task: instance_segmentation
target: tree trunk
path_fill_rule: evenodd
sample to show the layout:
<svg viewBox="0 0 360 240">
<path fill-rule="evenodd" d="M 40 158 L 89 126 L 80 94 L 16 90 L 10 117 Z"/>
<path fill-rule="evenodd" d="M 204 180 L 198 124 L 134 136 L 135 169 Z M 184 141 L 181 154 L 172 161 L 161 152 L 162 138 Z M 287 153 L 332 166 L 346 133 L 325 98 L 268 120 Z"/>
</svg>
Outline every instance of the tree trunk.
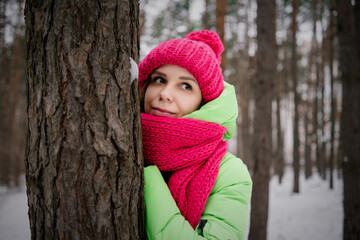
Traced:
<svg viewBox="0 0 360 240">
<path fill-rule="evenodd" d="M 305 164 L 305 178 L 307 179 L 311 177 L 312 173 L 312 167 L 311 148 L 311 138 L 309 132 L 310 112 L 311 108 L 310 107 L 310 100 L 311 102 L 310 94 L 311 92 L 310 85 L 311 87 L 310 82 L 312 80 L 309 80 L 308 83 L 307 95 L 306 104 L 306 110 L 304 118 L 305 118 L 304 128 L 305 136 L 305 152 L 304 156 Z M 310 63 L 309 66 L 310 68 Z"/>
<path fill-rule="evenodd" d="M 299 111 L 298 113 L 299 97 L 297 91 L 298 80 L 297 73 L 297 61 L 296 44 L 297 22 L 296 18 L 298 9 L 298 0 L 293 0 L 292 3 L 292 37 L 291 50 L 292 54 L 291 63 L 291 73 L 293 81 L 294 105 L 294 142 L 293 157 L 293 161 L 294 179 L 293 192 L 298 193 L 299 191 L 299 173 L 300 169 L 299 152 L 299 132 L 298 128 L 299 122 Z"/>
<path fill-rule="evenodd" d="M 7 64 L 10 71 L 9 82 L 6 87 L 8 98 L 2 103 L 6 105 L 6 110 L 3 117 L 4 122 L 0 121 L 3 125 L 2 137 L 0 141 L 2 148 L 3 146 L 6 158 L 1 160 L 9 163 L 8 167 L 4 170 L 8 172 L 10 181 L 15 183 L 18 187 L 20 174 L 24 169 L 24 158 L 23 154 L 18 154 L 20 150 L 24 150 L 23 146 L 24 142 L 23 140 L 24 136 L 25 126 L 19 124 L 19 118 L 24 117 L 25 114 L 16 114 L 23 112 L 24 108 L 19 111 L 19 103 L 23 102 L 19 99 L 23 96 L 20 91 L 21 87 L 20 85 L 22 80 L 24 81 L 25 69 L 25 58 L 23 48 L 23 36 L 16 34 L 14 37 L 13 44 L 10 51 L 12 52 L 10 60 Z M 19 142 L 18 135 L 21 135 Z"/>
<path fill-rule="evenodd" d="M 242 81 L 239 85 L 239 104 L 241 112 L 241 123 L 239 128 L 238 126 L 238 156 L 240 156 L 249 169 L 251 173 L 253 168 L 252 151 L 252 136 L 250 133 L 250 120 L 249 115 L 250 93 L 250 61 L 250 57 L 248 53 L 249 49 L 249 44 L 250 40 L 248 34 L 249 25 L 248 18 L 248 13 L 250 10 L 250 1 L 248 1 L 246 5 L 245 23 L 245 29 L 243 34 L 245 34 L 244 38 L 245 38 L 243 54 L 238 63 L 243 65 L 238 69 L 243 69 L 243 76 Z"/>
<path fill-rule="evenodd" d="M 84 1 L 31 1 L 27 0 L 25 8 L 27 51 L 27 90 L 28 104 L 26 166 L 26 177 L 31 235 L 31 239 L 144 239 L 143 167 L 138 83 L 131 80 L 130 67 L 130 57 L 137 61 L 139 49 L 138 24 L 138 1 L 105 0 L 100 2 L 92 0 Z"/>
<path fill-rule="evenodd" d="M 21 92 L 21 84 L 24 84 L 25 67 L 24 62 L 25 62 L 23 40 L 23 24 L 21 20 L 22 10 L 22 1 L 18 0 L 17 2 L 13 2 L 12 5 L 18 7 L 19 11 L 13 17 L 16 23 L 10 27 L 14 34 L 13 40 L 8 49 L 5 43 L 1 46 L 4 54 L 1 55 L 1 70 L 0 93 L 0 182 L 13 185 L 18 186 L 20 174 L 24 169 L 24 158 L 23 154 L 18 154 L 25 152 L 23 151 L 24 126 L 18 123 L 24 116 L 22 107 L 21 109 L 22 98 L 25 99 L 23 92 Z M 4 18 L 3 23 L 8 22 Z M 4 1 L 0 4 L 6 4 Z M 5 9 L 5 5 L 1 6 Z"/>
<path fill-rule="evenodd" d="M 360 123 L 359 119 L 360 113 L 360 80 L 360 49 L 359 45 L 360 37 L 360 19 L 360 4 L 357 0 L 354 7 L 351 0 L 337 0 L 337 26 L 339 42 L 339 59 L 343 92 L 340 138 L 341 143 L 344 186 L 344 212 L 343 235 L 343 240 L 354 240 L 359 238 L 360 234 L 360 193 L 359 189 L 360 183 Z"/>
<path fill-rule="evenodd" d="M 145 31 L 145 27 L 146 17 L 145 7 L 148 3 L 148 0 L 144 0 L 142 1 L 140 0 L 139 7 L 139 38 L 141 38 Z"/>
<path fill-rule="evenodd" d="M 253 151 L 254 157 L 253 182 L 253 192 L 251 206 L 252 204 L 250 231 L 249 239 L 259 240 L 266 239 L 267 233 L 268 205 L 268 200 L 270 173 L 270 166 L 272 153 L 271 144 L 271 136 L 272 132 L 271 125 L 271 110 L 272 90 L 276 73 L 276 41 L 275 37 L 276 25 L 276 5 L 275 0 L 258 1 L 257 2 L 257 39 L 258 43 L 257 58 L 257 76 L 254 82 L 255 108 L 254 129 Z"/>
<path fill-rule="evenodd" d="M 222 43 L 223 43 L 224 47 L 226 50 L 226 42 L 224 38 L 225 32 L 225 21 L 226 11 L 227 1 L 225 0 L 216 0 L 216 19 L 215 24 L 217 32 L 220 38 Z M 226 66 L 226 51 L 225 49 L 222 54 L 221 55 L 221 67 L 223 71 L 225 70 Z"/>
<path fill-rule="evenodd" d="M 276 113 L 276 127 L 277 131 L 276 138 L 276 149 L 275 153 L 274 166 L 275 174 L 278 175 L 278 179 L 280 184 L 281 184 L 284 172 L 284 142 L 281 117 L 281 103 L 283 87 L 283 81 L 284 81 L 282 72 L 278 71 L 276 71 L 276 78 L 275 82 L 276 86 L 275 91 Z M 276 69 L 279 62 L 279 47 L 280 46 L 276 45 Z M 277 13 L 279 10 L 277 7 L 276 9 Z"/>
<path fill-rule="evenodd" d="M 6 184 L 6 185 L 10 183 L 10 173 L 11 163 L 9 159 L 11 155 L 8 150 L 10 145 L 9 141 L 5 141 L 7 137 L 11 135 L 9 131 L 8 110 L 8 103 L 7 99 L 9 80 L 9 70 L 10 70 L 8 66 L 9 62 L 7 55 L 7 49 L 5 41 L 5 33 L 6 21 L 7 21 L 5 13 L 6 13 L 7 0 L 0 0 L 0 73 L 0 135 L 0 183 Z"/>
<path fill-rule="evenodd" d="M 211 0 L 205 0 L 205 7 L 203 17 L 202 16 L 203 22 L 202 20 L 203 24 L 203 28 L 205 29 L 209 29 L 210 27 L 209 12 L 209 7 L 210 3 L 208 2 Z"/>
<path fill-rule="evenodd" d="M 276 110 L 276 118 L 277 134 L 276 139 L 277 137 L 277 146 L 275 158 L 275 173 L 278 175 L 279 179 L 279 183 L 281 184 L 284 172 L 284 152 L 283 133 L 281 123 L 281 101 L 282 83 L 281 85 L 282 80 L 280 76 L 282 74 L 277 74 L 279 77 L 279 80 L 277 81 L 278 87 L 277 85 L 276 102 L 277 107 Z"/>
<path fill-rule="evenodd" d="M 311 44 L 311 49 L 309 54 L 308 75 L 308 83 L 307 98 L 307 102 L 305 128 L 305 178 L 308 179 L 312 174 L 312 160 L 311 147 L 312 143 L 311 134 L 312 133 L 317 131 L 317 129 L 314 129 L 314 124 L 312 124 L 311 132 L 309 130 L 309 125 L 312 119 L 315 117 L 313 113 L 311 116 L 311 103 L 313 100 L 313 93 L 315 93 L 315 98 L 317 89 L 313 89 L 314 82 L 313 77 L 314 61 L 317 57 L 315 54 L 317 42 L 316 38 L 317 26 L 316 28 L 317 22 L 317 0 L 312 2 L 313 34 Z"/>
<path fill-rule="evenodd" d="M 335 26 L 335 0 L 331 0 L 330 5 L 330 15 L 329 34 L 328 39 L 329 37 L 329 42 L 328 46 L 329 52 L 329 57 L 330 79 L 330 88 L 331 110 L 331 137 L 330 142 L 331 146 L 330 150 L 329 165 L 330 177 L 329 181 L 330 189 L 333 189 L 333 182 L 334 156 L 334 152 L 335 130 L 335 114 L 336 108 L 335 104 L 334 87 L 334 68 L 333 64 L 334 54 L 334 48 Z"/>
<path fill-rule="evenodd" d="M 304 159 L 305 163 L 305 179 L 308 179 L 312 174 L 312 169 L 311 171 L 312 166 L 311 151 L 311 138 L 309 132 L 309 124 L 310 120 L 309 111 L 311 110 L 310 105 L 311 98 L 310 97 L 310 91 L 311 93 L 310 85 L 308 85 L 307 93 L 306 106 L 306 110 L 304 118 L 305 118 L 304 121 L 305 143 L 304 141 L 305 147 Z"/>
<path fill-rule="evenodd" d="M 319 53 L 319 44 L 315 37 L 315 75 L 316 75 L 314 95 L 313 123 L 313 138 L 315 145 L 315 157 L 317 170 L 319 175 L 323 177 L 324 176 L 322 168 L 323 164 L 322 163 L 323 156 L 322 151 L 322 132 L 323 120 L 319 123 L 319 96 L 320 88 L 324 82 L 322 77 L 323 77 L 322 71 L 323 55 Z M 321 9 L 319 19 L 322 19 L 323 0 L 320 0 Z M 323 31 L 323 37 L 322 46 L 324 43 L 325 35 Z M 320 21 L 321 25 L 322 27 L 322 21 Z M 323 119 L 323 114 L 321 114 L 322 118 Z M 322 90 L 320 94 L 323 94 Z M 320 110 L 323 109 L 321 106 Z M 321 65 L 320 63 L 321 60 Z"/>
<path fill-rule="evenodd" d="M 321 20 L 322 32 L 321 55 L 321 59 L 319 69 L 319 75 L 320 79 L 319 79 L 321 87 L 321 97 L 320 106 L 321 116 L 320 129 L 321 133 L 320 142 L 319 152 L 320 158 L 320 170 L 321 170 L 320 174 L 324 180 L 326 178 L 327 162 L 327 154 L 326 147 L 327 143 L 325 135 L 326 122 L 325 117 L 325 64 L 328 58 L 327 53 L 328 37 L 327 39 L 326 28 Z M 325 11 L 325 0 L 321 0 L 320 20 L 322 19 Z"/>
<path fill-rule="evenodd" d="M 6 8 L 7 0 L 0 0 L 0 69 L 2 73 L 1 75 L 0 73 L 0 93 L 1 91 L 1 85 L 3 78 L 3 57 L 5 50 L 5 31 L 6 21 L 6 17 L 5 12 L 6 14 Z"/>
</svg>

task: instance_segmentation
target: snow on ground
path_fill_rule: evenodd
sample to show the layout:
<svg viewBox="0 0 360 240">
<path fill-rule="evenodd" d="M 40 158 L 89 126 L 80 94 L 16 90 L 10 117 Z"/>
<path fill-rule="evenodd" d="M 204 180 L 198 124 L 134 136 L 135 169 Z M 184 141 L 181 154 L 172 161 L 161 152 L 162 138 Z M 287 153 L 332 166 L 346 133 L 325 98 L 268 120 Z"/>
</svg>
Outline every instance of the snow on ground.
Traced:
<svg viewBox="0 0 360 240">
<path fill-rule="evenodd" d="M 300 193 L 296 194 L 292 193 L 293 181 L 293 175 L 291 171 L 287 171 L 284 177 L 281 185 L 279 185 L 277 177 L 273 177 L 270 184 L 268 232 L 268 240 L 338 240 L 342 239 L 343 215 L 343 187 L 342 180 L 334 177 L 334 190 L 329 190 L 329 181 L 324 181 L 317 175 L 313 176 L 309 179 L 305 181 L 304 175 L 300 175 Z"/>
<path fill-rule="evenodd" d="M 277 177 L 273 177 L 270 183 L 269 213 L 268 228 L 268 240 L 338 240 L 342 239 L 342 223 L 343 219 L 342 194 L 343 187 L 342 180 L 334 178 L 334 190 L 330 190 L 328 186 L 328 182 L 324 182 L 320 177 L 314 176 L 305 182 L 303 174 L 300 180 L 300 194 L 292 194 L 292 184 L 293 180 L 291 171 L 287 171 L 283 179 L 283 183 L 279 186 Z M 30 235 L 29 224 L 27 214 L 27 203 L 25 187 L 17 189 L 9 189 L 0 186 L 0 240 L 23 240 L 30 239 Z"/>
<path fill-rule="evenodd" d="M 27 204 L 27 199 L 25 186 L 23 183 L 23 186 L 19 188 L 9 189 L 5 187 L 0 186 L 0 240 L 25 240 L 30 239 L 30 233 L 29 222 L 27 212 L 28 205 Z"/>
</svg>

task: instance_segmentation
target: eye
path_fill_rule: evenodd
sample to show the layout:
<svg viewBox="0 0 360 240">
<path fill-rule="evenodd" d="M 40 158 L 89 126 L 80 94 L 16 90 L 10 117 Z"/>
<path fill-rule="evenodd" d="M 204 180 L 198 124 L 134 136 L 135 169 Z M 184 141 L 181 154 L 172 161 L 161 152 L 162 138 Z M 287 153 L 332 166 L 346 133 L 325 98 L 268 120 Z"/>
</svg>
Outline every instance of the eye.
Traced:
<svg viewBox="0 0 360 240">
<path fill-rule="evenodd" d="M 192 90 L 192 86 L 190 84 L 186 83 L 181 83 L 181 88 L 185 90 Z"/>
<path fill-rule="evenodd" d="M 152 80 L 153 84 L 154 83 L 162 84 L 166 82 L 164 78 L 157 76 L 158 77 L 154 77 Z"/>
</svg>

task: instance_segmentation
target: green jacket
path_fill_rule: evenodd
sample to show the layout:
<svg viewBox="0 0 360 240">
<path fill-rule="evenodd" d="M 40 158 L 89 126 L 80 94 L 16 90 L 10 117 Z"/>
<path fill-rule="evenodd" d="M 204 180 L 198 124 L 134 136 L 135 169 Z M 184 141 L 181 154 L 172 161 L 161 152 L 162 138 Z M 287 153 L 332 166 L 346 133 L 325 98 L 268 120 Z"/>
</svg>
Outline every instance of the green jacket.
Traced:
<svg viewBox="0 0 360 240">
<path fill-rule="evenodd" d="M 249 174 L 247 168 L 240 159 L 229 153 L 226 153 L 221 162 L 219 172 L 214 186 L 208 199 L 201 217 L 201 221 L 194 231 L 194 230 L 181 214 L 160 172 L 157 167 L 153 165 L 145 168 L 145 194 L 146 216 L 146 228 L 148 239 L 180 240 L 201 239 L 244 239 L 247 229 L 248 222 L 249 204 L 251 196 L 252 186 L 252 182 Z M 228 130 L 224 135 L 224 140 L 230 139 L 235 132 L 237 115 L 238 111 L 234 87 L 224 81 L 225 89 L 219 97 L 204 105 L 198 110 L 184 117 L 193 118 L 218 123 L 227 128 Z"/>
</svg>

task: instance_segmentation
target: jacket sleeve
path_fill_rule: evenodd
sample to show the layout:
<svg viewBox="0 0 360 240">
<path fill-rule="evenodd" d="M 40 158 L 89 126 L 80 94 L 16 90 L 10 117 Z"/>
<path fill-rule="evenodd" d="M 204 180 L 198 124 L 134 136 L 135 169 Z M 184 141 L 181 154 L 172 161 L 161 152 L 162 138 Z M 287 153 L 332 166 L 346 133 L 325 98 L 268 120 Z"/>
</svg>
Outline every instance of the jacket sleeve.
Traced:
<svg viewBox="0 0 360 240">
<path fill-rule="evenodd" d="M 220 166 L 220 170 L 214 187 L 208 199 L 201 217 L 202 220 L 207 220 L 203 230 L 203 236 L 207 239 L 237 239 L 242 240 L 246 238 L 249 218 L 249 206 L 252 189 L 252 181 L 247 168 L 240 159 L 227 152 Z"/>
<path fill-rule="evenodd" d="M 218 176 L 216 182 L 207 202 L 201 218 L 205 224 L 200 231 L 199 226 L 194 230 L 181 214 L 160 172 L 156 166 L 150 166 L 145 168 L 145 193 L 146 215 L 146 228 L 148 239 L 215 239 L 244 239 L 246 233 L 248 218 L 248 209 L 251 193 L 252 183 L 246 167 L 240 159 L 236 158 L 230 154 L 226 154 L 221 164 Z"/>
<path fill-rule="evenodd" d="M 190 224 L 187 222 L 181 214 L 173 198 L 169 189 L 157 167 L 152 165 L 145 168 L 145 187 L 146 223 L 146 230 L 148 239 L 151 240 L 155 239 L 158 240 L 166 240 L 170 239 L 174 240 L 181 239 L 204 239 L 194 231 Z"/>
</svg>

